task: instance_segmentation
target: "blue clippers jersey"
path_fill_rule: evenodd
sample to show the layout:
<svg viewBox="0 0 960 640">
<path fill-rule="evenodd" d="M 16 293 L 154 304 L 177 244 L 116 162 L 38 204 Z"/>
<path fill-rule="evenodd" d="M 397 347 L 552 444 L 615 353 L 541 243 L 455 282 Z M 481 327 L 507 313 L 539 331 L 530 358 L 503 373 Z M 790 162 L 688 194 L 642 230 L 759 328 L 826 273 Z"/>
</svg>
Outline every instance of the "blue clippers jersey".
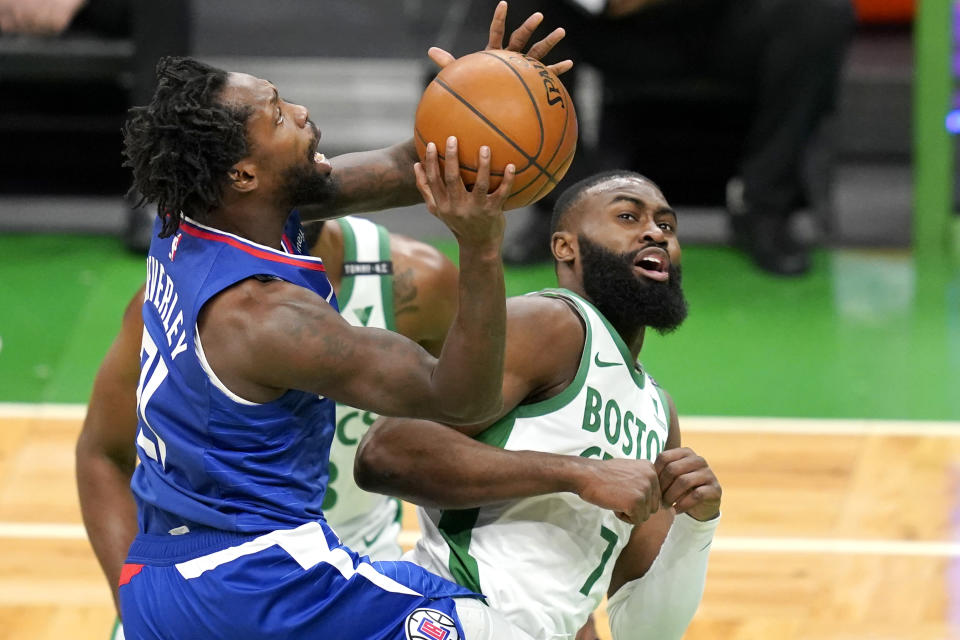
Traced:
<svg viewBox="0 0 960 640">
<path fill-rule="evenodd" d="M 260 532 L 322 519 L 321 509 L 328 478 L 328 454 L 334 430 L 334 403 L 311 393 L 291 389 L 275 401 L 258 405 L 239 398 L 219 384 L 197 344 L 196 320 L 203 305 L 220 291 L 252 276 L 274 277 L 312 290 L 336 308 L 336 300 L 320 259 L 303 255 L 303 237 L 298 214 L 291 214 L 283 238 L 287 254 L 185 219 L 175 235 L 161 240 L 154 235 L 149 252 L 143 319 L 145 327 L 141 352 L 141 374 L 138 389 L 138 453 L 141 460 L 131 484 L 138 503 L 141 532 L 163 534 L 182 526 L 203 526 L 235 532 Z"/>
</svg>

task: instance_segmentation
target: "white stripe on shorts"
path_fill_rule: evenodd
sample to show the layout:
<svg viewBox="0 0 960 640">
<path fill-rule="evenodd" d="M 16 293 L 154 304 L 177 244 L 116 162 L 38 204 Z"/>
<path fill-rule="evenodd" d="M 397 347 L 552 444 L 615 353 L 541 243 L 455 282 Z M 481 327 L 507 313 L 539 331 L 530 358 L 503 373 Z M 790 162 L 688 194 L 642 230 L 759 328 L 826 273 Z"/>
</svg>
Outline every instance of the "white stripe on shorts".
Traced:
<svg viewBox="0 0 960 640">
<path fill-rule="evenodd" d="M 239 545 L 176 564 L 176 568 L 185 579 L 197 578 L 205 572 L 244 556 L 254 554 L 276 545 L 282 547 L 305 571 L 320 563 L 326 563 L 337 569 L 346 580 L 358 573 L 374 584 L 386 591 L 417 596 L 421 594 L 383 574 L 377 572 L 373 566 L 367 563 L 362 563 L 355 570 L 351 557 L 342 548 L 330 549 L 321 526 L 318 522 L 310 522 L 294 529 L 274 531 Z"/>
</svg>

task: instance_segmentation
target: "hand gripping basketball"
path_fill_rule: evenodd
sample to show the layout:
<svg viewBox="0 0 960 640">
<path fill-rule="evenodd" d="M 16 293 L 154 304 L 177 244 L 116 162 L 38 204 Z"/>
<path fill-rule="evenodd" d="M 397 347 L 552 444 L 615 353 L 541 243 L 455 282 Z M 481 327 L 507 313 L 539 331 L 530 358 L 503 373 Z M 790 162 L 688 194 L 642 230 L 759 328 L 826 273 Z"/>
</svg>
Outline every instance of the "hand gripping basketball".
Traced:
<svg viewBox="0 0 960 640">
<path fill-rule="evenodd" d="M 534 58 L 510 50 L 485 50 L 462 57 L 444 67 L 423 93 L 416 112 L 414 137 L 419 157 L 425 159 L 427 143 L 434 142 L 443 150 L 443 142 L 451 135 L 458 139 L 461 160 L 459 164 L 460 175 L 469 190 L 477 180 L 477 167 L 473 161 L 482 145 L 490 148 L 490 190 L 498 188 L 507 164 L 516 166 L 516 177 L 504 210 L 527 206 L 549 193 L 564 175 L 572 162 L 578 135 L 578 125 L 574 106 L 566 89 L 554 73 Z"/>
</svg>

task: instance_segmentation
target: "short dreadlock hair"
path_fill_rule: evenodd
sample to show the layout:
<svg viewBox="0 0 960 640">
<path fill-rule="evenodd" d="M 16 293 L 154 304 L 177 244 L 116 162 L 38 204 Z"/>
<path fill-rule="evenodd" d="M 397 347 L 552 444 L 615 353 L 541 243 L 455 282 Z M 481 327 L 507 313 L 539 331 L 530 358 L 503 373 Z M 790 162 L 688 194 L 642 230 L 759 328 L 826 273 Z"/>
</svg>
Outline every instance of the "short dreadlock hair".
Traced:
<svg viewBox="0 0 960 640">
<path fill-rule="evenodd" d="M 201 219 L 221 203 L 230 168 L 248 154 L 246 123 L 253 109 L 220 102 L 220 96 L 228 78 L 225 71 L 189 58 L 164 56 L 157 64 L 158 85 L 149 105 L 131 108 L 124 129 L 124 165 L 133 169 L 133 184 L 128 195 L 138 200 L 137 206 L 156 201 L 158 214 L 163 224 L 159 237 L 167 237 L 176 232 L 184 215 Z"/>
</svg>

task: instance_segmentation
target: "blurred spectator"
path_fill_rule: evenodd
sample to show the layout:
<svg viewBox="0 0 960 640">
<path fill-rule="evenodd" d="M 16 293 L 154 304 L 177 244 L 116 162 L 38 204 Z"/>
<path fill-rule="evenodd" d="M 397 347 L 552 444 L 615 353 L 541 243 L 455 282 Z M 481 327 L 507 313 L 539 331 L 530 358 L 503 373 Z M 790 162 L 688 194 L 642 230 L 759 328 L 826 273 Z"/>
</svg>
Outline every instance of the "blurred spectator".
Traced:
<svg viewBox="0 0 960 640">
<path fill-rule="evenodd" d="M 119 197 L 130 183 L 129 173 L 121 167 L 120 132 L 128 106 L 148 103 L 155 87 L 155 66 L 163 55 L 184 55 L 190 52 L 190 0 L 0 0 L 0 45 L 0 88 L 0 131 L 10 152 L 0 162 L 0 191 L 31 193 L 115 193 Z M 126 246 L 136 251 L 146 251 L 154 214 L 142 209 L 129 207 L 123 236 Z M 63 152 L 52 158 L 45 150 L 54 144 Z M 85 159 L 78 167 L 75 157 Z"/>
<path fill-rule="evenodd" d="M 762 270 L 785 275 L 801 274 L 810 268 L 809 252 L 790 234 L 790 217 L 805 200 L 802 176 L 803 160 L 821 123 L 834 107 L 839 75 L 854 21 L 851 0 L 510 0 L 516 16 L 540 9 L 551 22 L 567 26 L 567 35 L 552 55 L 553 59 L 569 58 L 595 68 L 602 76 L 604 101 L 596 154 L 580 153 L 566 180 L 615 164 L 642 171 L 663 185 L 656 158 L 690 145 L 679 137 L 698 136 L 732 96 L 744 118 L 737 145 L 719 150 L 726 156 L 736 155 L 725 199 L 735 241 Z M 537 204 L 529 227 L 504 249 L 505 260 L 520 264 L 545 258 L 538 249 L 547 245 L 550 198 Z M 675 139 L 651 150 L 654 141 L 646 134 L 659 126 L 658 118 L 641 109 L 652 97 L 666 106 L 661 113 L 670 115 L 670 101 L 683 99 L 692 110 Z M 683 172 L 693 180 L 699 172 L 711 170 L 709 159 L 691 153 L 683 162 Z M 636 151 L 643 151 L 644 161 L 650 166 L 636 166 Z M 576 90 L 572 75 L 563 77 L 568 89 Z"/>
<path fill-rule="evenodd" d="M 70 27 L 103 35 L 118 37 L 129 34 L 129 0 L 0 0 L 0 33 L 48 36 L 58 36 Z"/>
</svg>

